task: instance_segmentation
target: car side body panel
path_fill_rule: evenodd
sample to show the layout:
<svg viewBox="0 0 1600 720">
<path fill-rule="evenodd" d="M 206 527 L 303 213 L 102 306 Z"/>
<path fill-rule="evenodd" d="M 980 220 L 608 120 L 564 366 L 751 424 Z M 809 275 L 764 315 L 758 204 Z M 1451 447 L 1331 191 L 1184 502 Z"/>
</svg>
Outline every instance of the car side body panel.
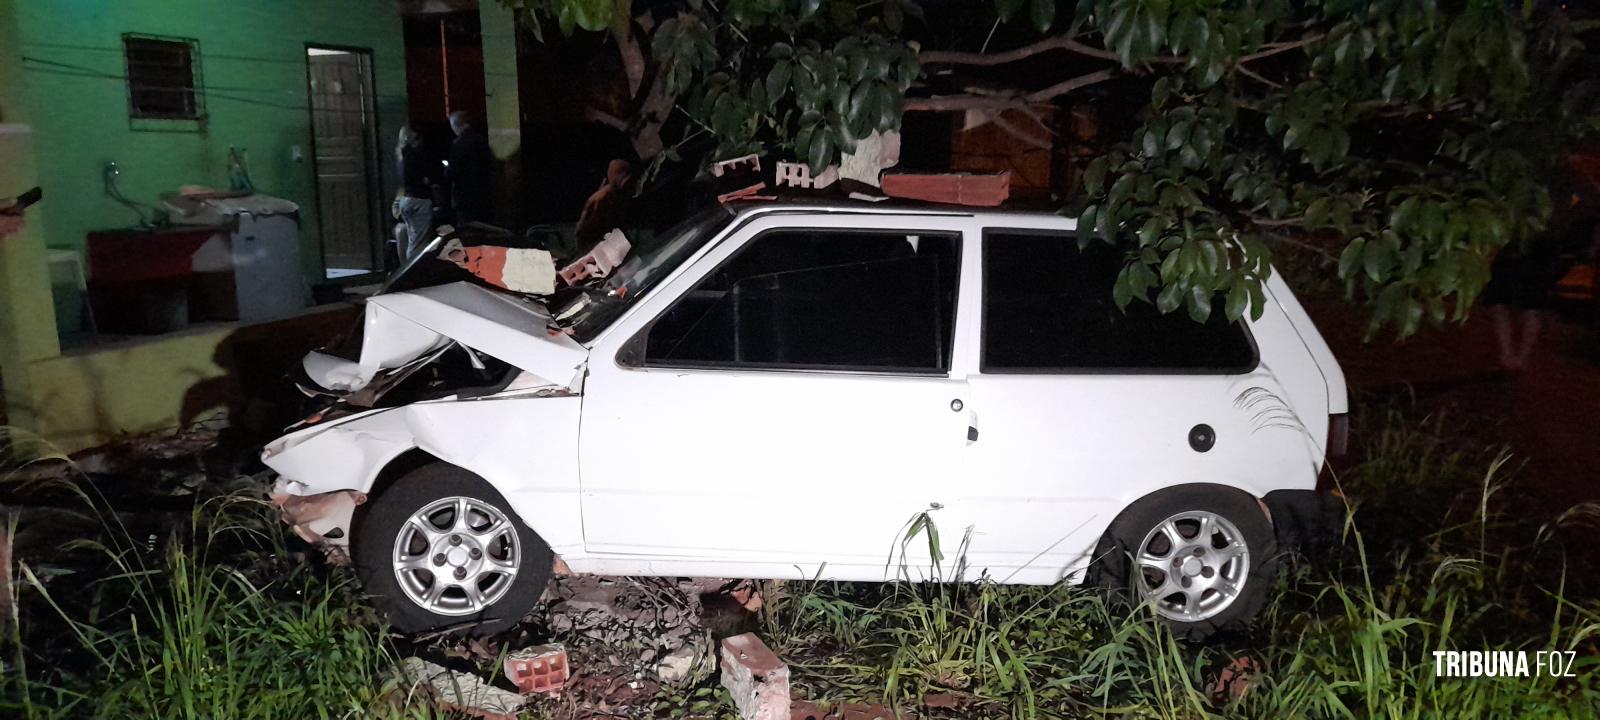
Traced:
<svg viewBox="0 0 1600 720">
<path fill-rule="evenodd" d="M 925 511 L 942 535 L 943 577 L 953 577 L 964 537 L 968 578 L 1035 584 L 1080 578 L 1098 539 L 1123 507 L 1173 484 L 1210 483 L 1234 487 L 1259 498 L 1274 490 L 1313 488 L 1322 463 L 1329 414 L 1346 411 L 1344 380 L 1336 362 L 1289 289 L 1275 275 L 1266 285 L 1267 304 L 1249 326 L 1260 356 L 1256 367 L 1240 374 L 985 374 L 980 371 L 982 234 L 987 227 L 1070 232 L 1073 220 L 1039 214 L 771 208 L 744 213 L 586 347 L 547 334 L 540 321 L 511 339 L 514 321 L 471 324 L 473 338 L 458 337 L 442 306 L 481 300 L 448 294 L 414 300 L 399 292 L 382 304 L 427 330 L 508 361 L 543 378 L 542 385 L 471 400 L 443 399 L 369 412 L 296 432 L 269 445 L 263 459 L 283 476 L 279 490 L 299 496 L 353 489 L 366 494 L 387 464 L 414 448 L 476 473 L 495 485 L 522 518 L 577 573 L 879 580 L 934 572 L 926 534 L 903 545 L 897 541 L 914 518 Z M 744 240 L 765 229 L 788 227 L 961 233 L 960 282 L 949 373 L 933 376 L 626 367 L 617 360 L 629 340 Z M 1202 452 L 1190 446 L 1189 432 L 1201 422 L 1214 429 L 1215 445 Z"/>
</svg>

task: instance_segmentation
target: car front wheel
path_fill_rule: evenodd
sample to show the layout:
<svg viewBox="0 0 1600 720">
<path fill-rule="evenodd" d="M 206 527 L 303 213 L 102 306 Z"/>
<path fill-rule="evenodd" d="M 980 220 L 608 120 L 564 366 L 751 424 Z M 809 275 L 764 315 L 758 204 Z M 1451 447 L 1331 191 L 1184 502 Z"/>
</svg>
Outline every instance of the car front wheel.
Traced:
<svg viewBox="0 0 1600 720">
<path fill-rule="evenodd" d="M 409 472 L 373 499 L 359 523 L 353 541 L 354 558 L 365 589 L 396 629 L 409 634 L 453 628 L 475 634 L 491 634 L 513 625 L 534 605 L 549 579 L 552 557 L 549 547 L 511 511 L 501 494 L 478 476 L 455 466 L 434 463 Z"/>
<path fill-rule="evenodd" d="M 1135 502 L 1114 521 L 1097 548 L 1093 579 L 1101 585 L 1130 589 L 1136 599 L 1149 605 L 1181 637 L 1198 641 L 1220 629 L 1246 624 L 1259 612 L 1274 583 L 1278 565 L 1272 524 L 1258 501 L 1237 489 L 1211 485 L 1190 485 L 1166 489 Z"/>
</svg>

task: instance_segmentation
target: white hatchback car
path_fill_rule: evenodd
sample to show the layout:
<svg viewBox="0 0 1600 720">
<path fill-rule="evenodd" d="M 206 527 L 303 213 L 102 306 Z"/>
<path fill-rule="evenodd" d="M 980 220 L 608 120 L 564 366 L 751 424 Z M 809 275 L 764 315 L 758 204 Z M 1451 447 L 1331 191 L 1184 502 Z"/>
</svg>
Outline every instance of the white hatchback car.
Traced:
<svg viewBox="0 0 1600 720">
<path fill-rule="evenodd" d="M 890 580 L 904 567 L 1005 583 L 1127 582 L 1178 629 L 1195 636 L 1254 615 L 1271 586 L 1280 507 L 1311 496 L 1330 445 L 1340 445 L 1347 395 L 1340 367 L 1289 289 L 1273 275 L 1258 319 L 1230 324 L 1219 310 L 1204 324 L 1136 302 L 1123 313 L 1113 305 L 1111 287 L 1124 251 L 1098 241 L 1080 249 L 1071 218 L 999 211 L 770 204 L 713 208 L 639 248 L 605 280 L 537 301 L 465 281 L 382 294 L 368 300 L 359 357 L 307 356 L 308 392 L 327 396 L 325 408 L 264 450 L 264 461 L 280 474 L 275 496 L 302 537 L 347 548 L 369 592 L 400 630 L 505 627 L 533 606 L 554 567 L 584 574 Z M 941 528 L 969 536 L 964 556 L 935 559 L 923 543 L 900 544 L 909 520 L 924 513 Z"/>
</svg>

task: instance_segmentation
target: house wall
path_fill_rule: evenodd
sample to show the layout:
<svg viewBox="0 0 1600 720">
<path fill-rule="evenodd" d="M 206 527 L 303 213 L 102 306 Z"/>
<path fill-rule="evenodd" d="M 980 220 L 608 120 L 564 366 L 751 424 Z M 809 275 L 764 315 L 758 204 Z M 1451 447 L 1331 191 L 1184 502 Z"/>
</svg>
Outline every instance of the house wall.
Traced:
<svg viewBox="0 0 1600 720">
<path fill-rule="evenodd" d="M 93 446 L 122 434 L 173 428 L 199 411 L 226 404 L 199 391 L 220 387 L 238 397 L 238 362 L 226 358 L 261 356 L 266 348 L 303 353 L 307 335 L 271 335 L 242 351 L 223 352 L 243 328 L 215 327 L 61 354 L 45 259 L 46 247 L 81 250 L 87 231 L 130 226 L 134 214 L 103 195 L 102 169 L 109 160 L 120 164 L 119 186 L 128 197 L 151 204 L 184 183 L 228 187 L 228 147 L 245 147 L 257 191 L 287 198 L 302 206 L 302 256 L 307 279 L 320 280 L 322 273 L 306 84 L 305 47 L 307 43 L 372 49 L 384 200 L 394 191 L 393 163 L 383 161 L 406 112 L 402 26 L 393 1 L 357 0 L 0 0 L 0 197 L 37 185 L 45 187 L 45 201 L 28 212 L 26 231 L 0 241 L 0 379 L 5 423 L 37 432 L 66 452 Z M 121 35 L 128 32 L 198 39 L 208 119 L 201 127 L 166 133 L 129 122 Z M 254 376 L 268 376 L 275 368 L 255 368 Z"/>
<path fill-rule="evenodd" d="M 404 60 L 400 19 L 393 3 L 370 0 L 130 0 L 51 0 L 13 3 L 23 58 L 22 66 L 35 112 L 35 141 L 40 176 L 51 212 L 43 226 L 48 247 L 82 249 L 87 231 L 126 227 L 136 222 L 135 214 L 103 195 L 101 173 L 109 160 L 120 165 L 119 187 L 129 198 L 152 204 L 184 183 L 227 188 L 229 147 L 245 148 L 255 189 L 296 202 L 302 210 L 302 261 L 308 279 L 320 281 L 322 268 L 307 99 L 305 45 L 309 43 L 371 48 L 377 96 L 379 146 L 389 147 L 406 114 Z M 198 39 L 207 121 L 196 126 L 178 121 L 130 121 L 121 36 L 127 32 Z M 386 199 L 394 191 L 393 165 L 380 153 Z"/>
</svg>

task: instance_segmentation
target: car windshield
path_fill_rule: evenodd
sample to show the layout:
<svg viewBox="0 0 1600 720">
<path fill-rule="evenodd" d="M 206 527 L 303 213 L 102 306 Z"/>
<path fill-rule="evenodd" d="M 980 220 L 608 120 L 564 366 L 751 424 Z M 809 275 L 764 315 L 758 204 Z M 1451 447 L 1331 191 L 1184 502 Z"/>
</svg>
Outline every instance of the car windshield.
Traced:
<svg viewBox="0 0 1600 720">
<path fill-rule="evenodd" d="M 579 294 L 553 309 L 557 324 L 570 330 L 579 343 L 588 343 L 620 316 L 627 307 L 644 296 L 727 225 L 735 214 L 728 208 L 718 205 L 692 216 L 661 235 L 662 239 L 647 248 L 635 249 L 607 280 L 597 286 L 583 288 Z"/>
</svg>

